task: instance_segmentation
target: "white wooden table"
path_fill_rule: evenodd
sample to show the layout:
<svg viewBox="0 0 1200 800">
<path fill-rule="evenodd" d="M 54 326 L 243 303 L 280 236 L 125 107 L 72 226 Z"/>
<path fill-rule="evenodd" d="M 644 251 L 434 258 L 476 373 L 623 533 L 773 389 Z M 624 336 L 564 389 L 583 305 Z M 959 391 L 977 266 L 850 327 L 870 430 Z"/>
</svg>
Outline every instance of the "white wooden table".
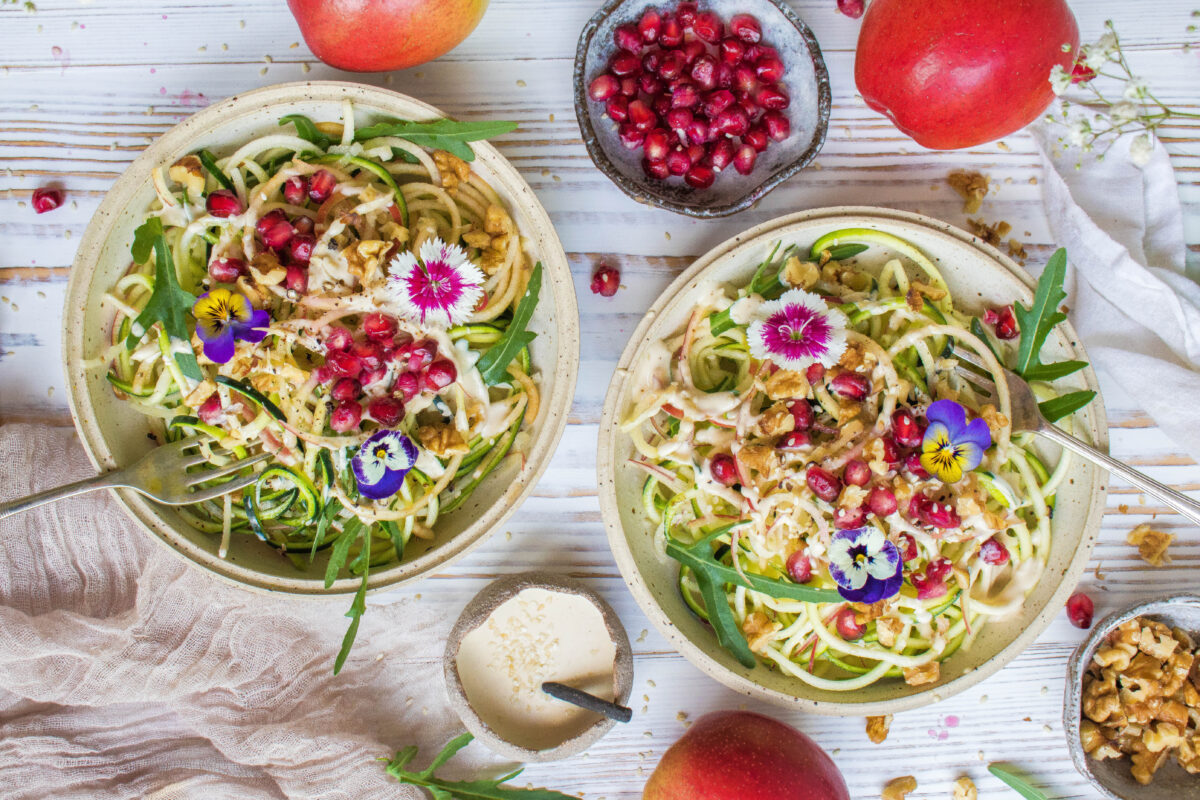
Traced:
<svg viewBox="0 0 1200 800">
<path fill-rule="evenodd" d="M 655 633 L 626 590 L 607 548 L 594 487 L 595 440 L 603 392 L 625 339 L 656 295 L 696 256 L 742 229 L 794 209 L 843 204 L 876 204 L 923 212 L 962 225 L 961 201 L 944 182 L 956 167 L 980 170 L 993 178 L 983 217 L 1010 222 L 1037 265 L 1052 249 L 1036 183 L 1041 167 L 1027 135 L 961 152 L 935 153 L 920 148 L 865 106 L 854 90 L 852 70 L 857 23 L 834 12 L 835 0 L 790 0 L 819 38 L 832 77 L 833 109 L 827 145 L 815 164 L 748 212 L 720 221 L 700 222 L 645 208 L 626 198 L 593 167 L 585 152 L 571 107 L 571 69 L 577 34 L 597 3 L 570 0 L 521 0 L 496 0 L 470 40 L 442 60 L 391 75 L 352 76 L 327 68 L 311 56 L 282 0 L 201 3 L 188 0 L 38 0 L 35 14 L 0 5 L 0 421 L 49 419 L 70 425 L 59 362 L 62 299 L 76 244 L 106 189 L 148 142 L 197 108 L 247 88 L 300 79 L 353 79 L 390 87 L 429 101 L 455 117 L 515 119 L 521 128 L 497 142 L 545 204 L 571 258 L 582 317 L 582 365 L 570 424 L 545 479 L 501 536 L 418 587 L 374 598 L 377 603 L 411 591 L 444 606 L 450 620 L 477 590 L 496 575 L 542 567 L 583 578 L 603 591 L 625 621 L 636 651 L 635 721 L 616 730 L 584 756 L 527 770 L 528 780 L 595 799 L 638 798 L 646 776 L 689 719 L 713 709 L 755 705 L 700 674 Z M 873 797 L 890 777 L 913 773 L 920 783 L 916 798 L 950 798 L 952 779 L 965 772 L 975 778 L 983 798 L 1016 797 L 985 772 L 986 762 L 1001 760 L 1025 765 L 1053 797 L 1092 796 L 1069 762 L 1060 720 L 1066 658 L 1083 636 L 1061 617 L 1023 656 L 977 688 L 928 708 L 899 715 L 885 744 L 868 743 L 862 719 L 822 718 L 764 708 L 809 733 L 834 755 L 856 798 Z M 1098 615 L 1135 600 L 1196 587 L 1200 539 L 1180 518 L 1114 481 L 1100 544 L 1084 586 L 1096 599 Z M 1197 110 L 1200 51 L 1185 51 L 1194 3 L 1182 1 L 1074 0 L 1085 42 L 1097 36 L 1105 19 L 1114 18 L 1133 63 L 1164 101 Z M 1183 490 L 1200 490 L 1200 467 L 1179 452 L 1126 395 L 1104 382 L 1114 455 Z M 1189 241 L 1200 242 L 1200 122 L 1163 129 L 1177 169 Z M 1143 565 L 1123 538 L 1131 526 L 1157 517 L 1157 525 L 1180 534 L 1170 567 L 1154 570 Z M 620 266 L 623 289 L 609 300 L 588 292 L 589 275 L 600 260 Z M 66 207 L 40 217 L 28 205 L 33 188 L 56 183 L 67 191 Z"/>
</svg>

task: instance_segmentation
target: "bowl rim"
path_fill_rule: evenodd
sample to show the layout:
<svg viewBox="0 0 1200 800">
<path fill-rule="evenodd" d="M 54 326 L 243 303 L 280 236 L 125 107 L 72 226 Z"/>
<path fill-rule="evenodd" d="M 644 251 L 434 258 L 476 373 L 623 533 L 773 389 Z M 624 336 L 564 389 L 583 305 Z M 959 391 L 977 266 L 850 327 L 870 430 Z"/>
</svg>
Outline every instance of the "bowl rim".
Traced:
<svg viewBox="0 0 1200 800">
<path fill-rule="evenodd" d="M 72 311 L 86 307 L 93 269 L 121 214 L 147 182 L 150 170 L 191 149 L 191 143 L 228 123 L 232 118 L 253 114 L 263 107 L 296 102 L 324 102 L 332 107 L 347 99 L 416 118 L 450 118 L 436 107 L 403 93 L 347 81 L 298 81 L 241 92 L 215 102 L 171 127 L 134 159 L 106 193 L 87 226 L 74 259 L 64 301 L 62 329 L 62 355 L 70 411 L 83 447 L 94 466 L 102 471 L 117 467 L 85 387 L 83 331 Z M 472 143 L 481 161 L 525 194 L 506 198 L 530 217 L 546 248 L 540 254 L 545 276 L 542 292 L 551 291 L 556 309 L 557 358 L 553 364 L 541 365 L 542 372 L 553 375 L 552 391 L 542 398 L 541 433 L 532 443 L 521 473 L 497 500 L 460 533 L 413 560 L 369 573 L 368 592 L 413 582 L 463 556 L 482 543 L 511 516 L 532 491 L 547 467 L 564 431 L 576 384 L 580 348 L 578 307 L 566 253 L 546 211 L 519 171 L 487 140 Z M 356 577 L 341 577 L 327 589 L 319 577 L 289 578 L 260 572 L 221 558 L 189 541 L 156 515 L 153 502 L 130 490 L 111 490 L 120 506 L 157 542 L 178 557 L 233 585 L 248 589 L 322 598 L 356 592 L 362 581 Z"/>
<path fill-rule="evenodd" d="M 1117 626 L 1135 617 L 1160 615 L 1175 607 L 1187 607 L 1200 610 L 1200 594 L 1180 593 L 1159 599 L 1138 602 L 1112 612 L 1094 624 L 1088 636 L 1073 652 L 1068 661 L 1064 695 L 1063 728 L 1072 762 L 1077 772 L 1089 781 L 1094 788 L 1109 800 L 1134 800 L 1116 793 L 1102 782 L 1091 769 L 1091 761 L 1083 750 L 1080 732 L 1082 717 L 1082 688 L 1083 677 L 1093 655 L 1100 644 Z"/>
<path fill-rule="evenodd" d="M 766 0 L 794 27 L 807 48 L 813 64 L 818 92 L 818 119 L 812 142 L 797 158 L 781 167 L 739 199 L 721 206 L 699 207 L 653 195 L 644 190 L 643 185 L 620 172 L 602 147 L 588 113 L 587 80 L 585 75 L 587 55 L 598 28 L 622 5 L 641 0 L 609 0 L 588 21 L 583 28 L 577 45 L 573 71 L 573 103 L 576 117 L 587 152 L 594 165 L 622 191 L 633 200 L 696 218 L 705 219 L 725 217 L 748 209 L 779 185 L 793 176 L 814 160 L 823 147 L 826 140 L 832 105 L 832 94 L 828 70 L 816 36 L 803 20 L 782 0 Z"/>
<path fill-rule="evenodd" d="M 1107 474 L 1097 468 L 1092 473 L 1091 497 L 1083 527 L 1083 540 L 1065 571 L 1059 577 L 1059 584 L 1033 621 L 988 661 L 952 679 L 895 699 L 856 703 L 849 692 L 845 701 L 815 700 L 771 689 L 733 672 L 715 660 L 676 627 L 654 599 L 627 544 L 616 497 L 614 441 L 620 433 L 616 419 L 628 372 L 650 329 L 673 299 L 730 251 L 749 242 L 771 237 L 777 230 L 800 222 L 843 217 L 872 218 L 884 224 L 897 222 L 922 226 L 980 251 L 1024 285 L 1031 293 L 1037 284 L 1030 275 L 999 250 L 951 224 L 921 214 L 879 207 L 837 206 L 809 210 L 771 219 L 722 242 L 700 257 L 662 292 L 637 326 L 621 356 L 605 396 L 598 436 L 597 480 L 602 517 L 611 550 L 623 578 L 641 609 L 670 644 L 691 663 L 724 685 L 744 695 L 776 704 L 824 715 L 859 716 L 892 714 L 934 703 L 961 692 L 994 674 L 1020 654 L 1045 630 L 1082 575 L 1093 550 L 1107 494 Z M 1108 429 L 1103 401 L 1094 405 L 1090 434 L 1097 449 L 1107 451 Z M 1081 359 L 1087 358 L 1069 321 L 1064 330 Z M 1080 372 L 1090 389 L 1099 389 L 1094 370 L 1089 366 Z"/>
</svg>

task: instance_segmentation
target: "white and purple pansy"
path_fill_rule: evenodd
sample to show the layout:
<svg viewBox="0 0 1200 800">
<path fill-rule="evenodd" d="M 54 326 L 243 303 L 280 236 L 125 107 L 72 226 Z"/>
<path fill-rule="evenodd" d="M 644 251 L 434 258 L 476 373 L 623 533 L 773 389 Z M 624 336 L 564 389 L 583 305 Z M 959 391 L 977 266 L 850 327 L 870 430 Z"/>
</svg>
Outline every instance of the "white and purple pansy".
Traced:
<svg viewBox="0 0 1200 800">
<path fill-rule="evenodd" d="M 801 371 L 816 362 L 828 367 L 835 366 L 845 350 L 847 318 L 840 310 L 828 306 L 822 297 L 799 289 L 790 289 L 777 300 L 763 302 L 756 310 L 747 332 L 751 354 L 761 361 L 769 360 L 781 368 Z"/>
<path fill-rule="evenodd" d="M 485 277 L 480 269 L 470 261 L 466 252 L 459 246 L 446 243 L 434 236 L 421 244 L 417 254 L 407 250 L 394 257 L 389 266 L 389 289 L 404 317 L 421 324 L 448 327 L 466 322 L 483 296 Z"/>
<path fill-rule="evenodd" d="M 418 456 L 417 448 L 410 438 L 399 431 L 384 429 L 376 432 L 367 439 L 351 460 L 351 467 L 357 482 L 360 495 L 365 498 L 375 500 L 387 498 L 399 491 L 405 477 L 414 464 Z"/>
<path fill-rule="evenodd" d="M 869 604 L 895 596 L 903 583 L 903 561 L 896 545 L 888 540 L 881 531 L 873 527 L 839 531 L 833 538 L 828 551 L 830 575 L 837 585 L 839 594 L 848 601 Z"/>
</svg>

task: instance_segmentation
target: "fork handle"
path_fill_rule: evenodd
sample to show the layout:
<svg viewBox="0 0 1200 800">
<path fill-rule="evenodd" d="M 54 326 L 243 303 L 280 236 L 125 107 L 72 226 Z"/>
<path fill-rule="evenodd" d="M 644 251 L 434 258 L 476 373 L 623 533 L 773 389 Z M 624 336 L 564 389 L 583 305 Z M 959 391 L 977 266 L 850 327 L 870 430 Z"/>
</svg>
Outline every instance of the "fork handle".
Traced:
<svg viewBox="0 0 1200 800">
<path fill-rule="evenodd" d="M 1196 524 L 1200 526 L 1200 503 L 1116 460 L 1106 454 L 1067 434 L 1050 424 L 1046 424 L 1038 429 L 1037 433 L 1099 465 L 1161 501 Z"/>
<path fill-rule="evenodd" d="M 100 489 L 124 485 L 120 480 L 116 478 L 122 473 L 117 472 L 102 474 L 86 479 L 61 486 L 18 499 L 0 503 L 0 520 L 35 507 L 49 503 L 59 499 Z"/>
</svg>

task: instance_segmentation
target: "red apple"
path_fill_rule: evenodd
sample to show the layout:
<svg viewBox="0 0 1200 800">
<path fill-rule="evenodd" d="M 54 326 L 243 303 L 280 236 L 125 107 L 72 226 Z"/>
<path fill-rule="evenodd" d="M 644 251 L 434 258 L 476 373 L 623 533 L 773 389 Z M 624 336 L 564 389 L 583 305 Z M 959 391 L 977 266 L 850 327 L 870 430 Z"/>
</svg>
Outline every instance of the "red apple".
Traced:
<svg viewBox="0 0 1200 800">
<path fill-rule="evenodd" d="M 469 35 L 483 16 L 489 0 L 288 0 L 288 5 L 300 28 L 304 40 L 315 55 L 326 64 L 340 69 L 361 72 L 387 71 L 408 68 L 434 59 L 451 50 Z"/>
<path fill-rule="evenodd" d="M 1070 71 L 1079 49 L 1079 31 L 1066 0 L 875 0 L 868 5 L 859 35 L 855 71 L 856 86 L 870 107 L 887 115 L 899 129 L 924 146 L 935 149 L 954 149 L 973 146 L 1005 136 L 1037 119 L 1054 98 L 1048 76 L 1056 63 Z"/>
<path fill-rule="evenodd" d="M 742 711 L 719 711 L 702 716 L 667 751 L 644 788 L 642 800 L 818 800 L 850 800 L 846 783 L 832 759 L 810 738 L 793 728 L 764 715 Z"/>
</svg>

